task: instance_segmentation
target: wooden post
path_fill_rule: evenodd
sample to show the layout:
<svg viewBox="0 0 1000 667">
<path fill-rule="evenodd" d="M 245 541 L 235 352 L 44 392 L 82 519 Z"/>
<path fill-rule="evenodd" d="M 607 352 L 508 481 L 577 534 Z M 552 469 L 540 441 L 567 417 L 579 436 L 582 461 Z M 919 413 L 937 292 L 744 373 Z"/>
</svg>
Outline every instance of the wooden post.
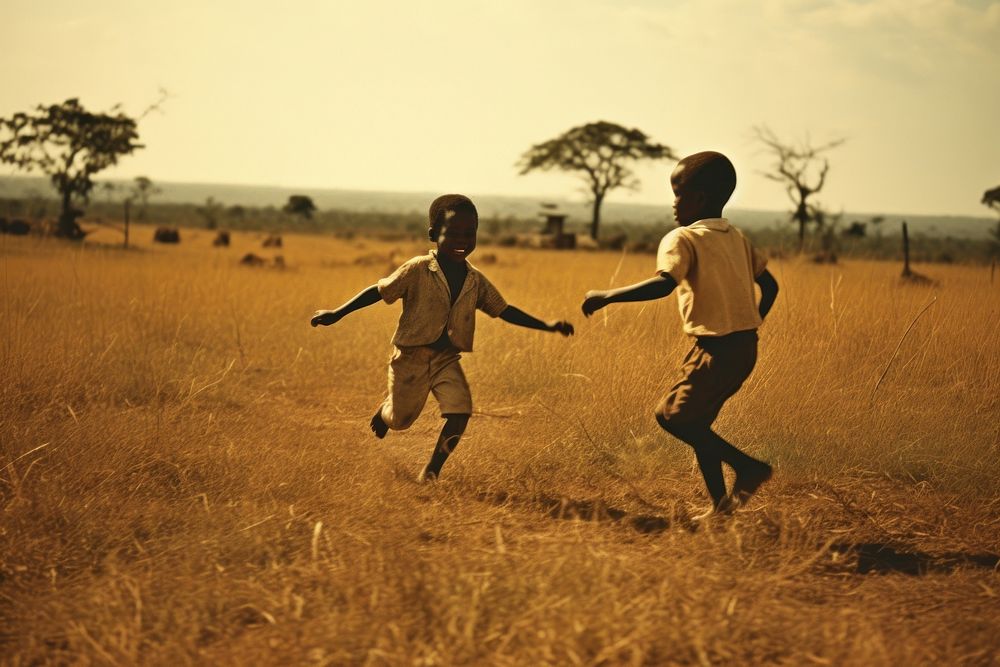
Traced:
<svg viewBox="0 0 1000 667">
<path fill-rule="evenodd" d="M 125 198 L 124 203 L 124 242 L 123 246 L 126 250 L 128 248 L 129 238 L 130 209 L 131 199 L 129 198 Z"/>
<path fill-rule="evenodd" d="M 902 241 L 903 245 L 904 267 L 902 274 L 903 277 L 909 277 L 911 274 L 909 259 L 909 247 L 907 223 L 903 220 L 902 225 Z"/>
</svg>

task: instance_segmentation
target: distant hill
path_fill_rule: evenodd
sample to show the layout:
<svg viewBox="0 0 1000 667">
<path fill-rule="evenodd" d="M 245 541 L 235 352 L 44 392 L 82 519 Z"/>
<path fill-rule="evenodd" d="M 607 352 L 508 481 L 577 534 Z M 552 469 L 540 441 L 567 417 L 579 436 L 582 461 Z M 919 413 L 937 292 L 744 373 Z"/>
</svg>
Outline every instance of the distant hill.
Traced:
<svg viewBox="0 0 1000 667">
<path fill-rule="evenodd" d="M 373 191 L 195 183 L 156 182 L 162 192 L 151 199 L 153 203 L 202 204 L 209 196 L 226 205 L 240 205 L 250 207 L 283 206 L 291 194 L 303 194 L 311 197 L 319 209 L 337 209 L 391 213 L 425 213 L 430 202 L 438 193 Z M 844 224 L 857 220 L 867 222 L 876 214 L 885 218 L 880 230 L 886 235 L 899 234 L 901 220 L 908 221 L 911 232 L 916 235 L 970 239 L 986 239 L 997 221 L 992 217 L 905 215 L 880 212 L 847 212 L 844 216 Z M 557 198 L 519 197 L 496 195 L 476 195 L 475 200 L 482 218 L 498 217 L 533 218 L 538 214 L 542 202 L 554 203 L 575 222 L 582 223 L 589 221 L 590 209 L 586 203 Z M 605 202 L 602 213 L 603 224 L 627 223 L 657 225 L 672 225 L 670 207 L 641 204 L 617 203 Z M 17 198 L 28 196 L 55 197 L 48 180 L 40 177 L 0 176 L 0 197 Z M 786 226 L 791 229 L 787 211 L 772 211 L 741 209 L 730 209 L 726 212 L 735 223 L 750 230 Z"/>
</svg>

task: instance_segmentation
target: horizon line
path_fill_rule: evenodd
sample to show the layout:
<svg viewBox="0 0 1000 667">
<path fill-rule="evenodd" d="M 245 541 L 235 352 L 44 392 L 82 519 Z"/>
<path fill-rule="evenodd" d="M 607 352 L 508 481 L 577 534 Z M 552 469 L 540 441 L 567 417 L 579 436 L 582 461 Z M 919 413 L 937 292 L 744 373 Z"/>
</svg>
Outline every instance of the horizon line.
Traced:
<svg viewBox="0 0 1000 667">
<path fill-rule="evenodd" d="M 154 185 L 164 185 L 210 187 L 214 186 L 253 189 L 262 188 L 290 191 L 301 191 L 316 190 L 321 191 L 408 195 L 427 195 L 433 197 L 441 194 L 428 190 L 394 190 L 358 187 L 294 186 L 276 184 L 214 181 L 197 181 L 153 180 Z M 968 218 L 994 221 L 988 214 L 979 215 L 962 213 L 874 211 L 851 210 L 841 209 L 840 214 L 849 213 L 856 216 L 930 217 L 939 218 Z M 483 192 L 475 196 L 516 200 L 537 199 L 540 203 L 548 200 L 565 202 L 576 205 L 590 205 L 588 200 L 574 200 L 564 195 L 525 195 Z M 604 205 L 650 208 L 670 207 L 672 203 L 618 202 L 605 200 Z M 763 208 L 732 206 L 731 210 L 761 213 L 787 213 L 792 209 Z M 33 174 L 0 174 L 0 179 L 48 180 L 48 176 Z M 138 176 L 95 179 L 94 183 L 111 182 L 126 183 L 134 180 Z M 198 204 L 202 202 L 186 201 L 181 203 Z"/>
</svg>

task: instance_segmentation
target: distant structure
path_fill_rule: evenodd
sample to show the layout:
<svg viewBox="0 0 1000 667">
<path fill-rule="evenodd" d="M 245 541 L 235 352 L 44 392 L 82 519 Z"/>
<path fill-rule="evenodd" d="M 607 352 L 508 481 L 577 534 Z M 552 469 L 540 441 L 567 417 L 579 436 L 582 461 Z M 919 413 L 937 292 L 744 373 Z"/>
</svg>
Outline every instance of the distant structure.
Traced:
<svg viewBox="0 0 1000 667">
<path fill-rule="evenodd" d="M 24 220 L 20 219 L 14 219 L 8 222 L 5 218 L 0 218 L 0 233 L 14 235 L 27 235 L 30 231 L 30 224 Z"/>
<path fill-rule="evenodd" d="M 160 226 L 154 232 L 153 241 L 157 243 L 175 244 L 180 242 L 180 237 L 179 230 L 175 228 L 170 228 Z"/>
<path fill-rule="evenodd" d="M 560 211 L 557 204 L 544 202 L 541 204 L 542 210 L 538 215 L 544 219 L 544 226 L 541 232 L 540 246 L 558 249 L 576 249 L 576 234 L 564 232 L 565 222 L 568 215 Z"/>
</svg>

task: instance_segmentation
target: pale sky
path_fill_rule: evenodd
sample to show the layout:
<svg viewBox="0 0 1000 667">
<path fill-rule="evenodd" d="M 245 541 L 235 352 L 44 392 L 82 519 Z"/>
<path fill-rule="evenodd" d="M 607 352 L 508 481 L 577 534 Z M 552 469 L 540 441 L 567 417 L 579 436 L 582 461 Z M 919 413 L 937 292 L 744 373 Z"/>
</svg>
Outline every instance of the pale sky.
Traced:
<svg viewBox="0 0 1000 667">
<path fill-rule="evenodd" d="M 978 201 L 984 190 L 1000 184 L 1000 0 L 683 0 L 669 1 L 537 0 L 404 2 L 180 0 L 3 0 L 4 42 L 0 71 L 0 116 L 77 96 L 94 111 L 119 103 L 136 115 L 164 88 L 173 93 L 162 113 L 143 118 L 139 130 L 146 147 L 101 176 L 121 178 L 143 174 L 160 181 L 238 183 L 309 187 L 583 198 L 576 180 L 561 173 L 518 176 L 514 164 L 525 149 L 580 124 L 603 119 L 639 129 L 682 154 L 711 149 L 728 153 L 741 175 L 733 206 L 784 210 L 789 205 L 782 187 L 759 176 L 770 160 L 753 139 L 752 126 L 766 123 L 782 138 L 849 139 L 829 156 L 833 167 L 820 201 L 834 211 L 990 215 Z M 644 187 L 637 194 L 617 190 L 608 201 L 667 204 L 672 200 L 667 180 L 672 163 L 638 169 Z"/>
</svg>

